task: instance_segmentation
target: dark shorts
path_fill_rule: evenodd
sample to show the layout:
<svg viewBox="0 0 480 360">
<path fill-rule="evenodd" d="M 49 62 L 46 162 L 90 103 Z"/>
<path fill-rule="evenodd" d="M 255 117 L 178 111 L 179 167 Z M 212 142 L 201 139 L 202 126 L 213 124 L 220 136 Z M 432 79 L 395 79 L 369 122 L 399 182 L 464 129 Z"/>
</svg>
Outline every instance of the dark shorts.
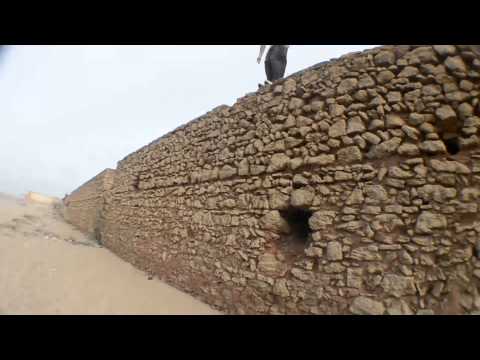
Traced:
<svg viewBox="0 0 480 360">
<path fill-rule="evenodd" d="M 267 79 L 272 82 L 280 79 L 284 76 L 287 64 L 287 55 L 288 49 L 283 46 L 276 45 L 272 45 L 268 51 L 265 63 L 265 67 Z"/>
</svg>

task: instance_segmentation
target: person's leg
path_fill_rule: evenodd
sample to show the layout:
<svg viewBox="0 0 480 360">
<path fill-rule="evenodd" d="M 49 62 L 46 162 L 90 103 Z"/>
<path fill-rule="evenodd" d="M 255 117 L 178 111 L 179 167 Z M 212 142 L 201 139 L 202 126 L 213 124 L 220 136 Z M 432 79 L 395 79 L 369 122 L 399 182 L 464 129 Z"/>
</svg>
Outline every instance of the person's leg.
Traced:
<svg viewBox="0 0 480 360">
<path fill-rule="evenodd" d="M 272 82 L 280 79 L 284 77 L 287 63 L 285 57 L 283 57 L 278 59 L 272 60 L 272 78 Z"/>
<path fill-rule="evenodd" d="M 270 83 L 272 81 L 273 75 L 273 71 L 272 60 L 268 58 L 267 58 L 265 62 L 265 68 L 267 79 Z"/>
<path fill-rule="evenodd" d="M 285 74 L 285 70 L 287 67 L 287 63 L 286 59 L 273 59 L 271 63 L 271 68 L 272 66 L 271 73 L 271 80 L 269 79 L 271 82 L 281 79 Z"/>
</svg>

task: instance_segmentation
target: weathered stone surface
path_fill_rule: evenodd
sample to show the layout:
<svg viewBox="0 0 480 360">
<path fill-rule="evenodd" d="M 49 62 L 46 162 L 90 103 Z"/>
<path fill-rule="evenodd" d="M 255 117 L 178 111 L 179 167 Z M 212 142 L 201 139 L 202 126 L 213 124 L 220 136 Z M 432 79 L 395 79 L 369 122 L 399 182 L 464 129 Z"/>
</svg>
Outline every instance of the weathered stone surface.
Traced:
<svg viewBox="0 0 480 360">
<path fill-rule="evenodd" d="M 343 259 L 342 246 L 343 245 L 339 242 L 329 242 L 327 246 L 327 250 L 326 254 L 328 259 L 332 261 L 338 261 Z"/>
<path fill-rule="evenodd" d="M 339 162 L 348 164 L 362 161 L 363 157 L 362 153 L 359 147 L 357 146 L 351 146 L 339 150 L 337 153 L 337 158 Z"/>
<path fill-rule="evenodd" d="M 363 283 L 363 272 L 364 272 L 363 268 L 349 268 L 351 269 L 347 269 L 347 286 L 353 288 L 359 289 L 362 287 Z"/>
<path fill-rule="evenodd" d="M 329 226 L 332 225 L 335 217 L 335 212 L 331 211 L 317 211 L 310 217 L 309 222 L 310 228 L 313 230 L 319 230 Z"/>
<path fill-rule="evenodd" d="M 363 296 L 355 298 L 351 306 L 350 305 L 350 310 L 353 314 L 358 315 L 383 315 L 385 311 L 384 305 L 380 302 L 379 302 Z"/>
<path fill-rule="evenodd" d="M 372 147 L 372 148 L 368 154 L 367 153 L 367 158 L 372 159 L 376 159 L 386 157 L 386 156 L 395 152 L 402 142 L 402 139 L 397 137 L 392 138 L 392 139 L 385 141 L 378 145 Z"/>
<path fill-rule="evenodd" d="M 460 56 L 450 56 L 452 57 L 448 57 L 445 61 L 445 65 L 450 71 L 457 72 L 466 72 L 467 68 L 463 60 Z"/>
<path fill-rule="evenodd" d="M 440 203 L 444 203 L 449 201 L 453 199 L 457 196 L 457 189 L 449 187 L 445 187 L 441 185 L 434 185 L 428 184 L 418 188 L 418 196 L 426 202 L 433 200 Z"/>
<path fill-rule="evenodd" d="M 340 95 L 350 93 L 356 89 L 358 85 L 358 80 L 355 78 L 349 78 L 342 80 L 337 89 L 337 94 Z"/>
<path fill-rule="evenodd" d="M 447 227 L 447 219 L 443 215 L 425 211 L 420 214 L 417 220 L 415 229 L 417 233 L 424 234 L 432 234 L 435 230 L 444 229 Z"/>
<path fill-rule="evenodd" d="M 433 169 L 440 172 L 444 172 L 460 174 L 470 174 L 471 170 L 465 165 L 461 163 L 456 161 L 451 161 L 441 160 L 431 159 L 430 163 Z"/>
<path fill-rule="evenodd" d="M 382 51 L 375 55 L 374 60 L 376 65 L 381 66 L 387 67 L 394 64 L 396 60 L 395 58 L 395 54 L 393 52 L 389 51 L 385 50 L 387 51 Z"/>
<path fill-rule="evenodd" d="M 401 145 L 400 145 L 397 150 L 398 154 L 404 156 L 418 156 L 420 153 L 419 147 L 413 144 L 405 143 Z"/>
<path fill-rule="evenodd" d="M 275 256 L 269 253 L 259 256 L 258 266 L 258 270 L 266 275 L 271 276 L 277 276 L 281 275 L 285 273 L 285 264 L 277 260 Z"/>
<path fill-rule="evenodd" d="M 344 119 L 339 119 L 330 127 L 329 132 L 329 136 L 333 138 L 341 137 L 342 136 L 346 135 L 346 123 Z"/>
<path fill-rule="evenodd" d="M 226 179 L 231 177 L 237 174 L 237 169 L 231 166 L 227 165 L 224 165 L 219 171 L 219 178 L 222 179 Z"/>
<path fill-rule="evenodd" d="M 380 185 L 368 185 L 364 187 L 364 192 L 366 199 L 366 203 L 369 204 L 379 204 L 383 203 L 388 200 L 388 195 L 384 187 Z"/>
<path fill-rule="evenodd" d="M 385 71 L 381 71 L 377 76 L 377 80 L 379 83 L 380 84 L 384 84 L 390 82 L 393 78 L 394 80 L 395 76 L 392 72 L 388 70 L 383 70 Z"/>
<path fill-rule="evenodd" d="M 283 298 L 288 298 L 290 295 L 290 293 L 287 287 L 286 280 L 284 279 L 281 279 L 277 280 L 273 288 L 273 292 L 274 294 Z"/>
<path fill-rule="evenodd" d="M 360 247 L 353 250 L 351 253 L 350 257 L 355 260 L 360 261 L 377 261 L 381 260 L 381 256 L 378 251 L 378 247 L 374 245 L 369 246 L 361 247 Z"/>
<path fill-rule="evenodd" d="M 358 116 L 355 117 L 348 120 L 348 124 L 346 132 L 346 134 L 350 135 L 353 134 L 365 132 L 366 128 L 362 119 Z"/>
<path fill-rule="evenodd" d="M 270 164 L 267 169 L 267 172 L 274 172 L 279 171 L 285 169 L 288 165 L 290 158 L 284 154 L 275 154 L 271 157 L 270 162 Z"/>
<path fill-rule="evenodd" d="M 455 46 L 451 45 L 434 45 L 433 47 L 436 52 L 441 56 L 443 57 L 447 56 L 451 56 L 456 54 L 456 50 Z"/>
<path fill-rule="evenodd" d="M 452 107 L 448 105 L 445 105 L 438 108 L 435 113 L 438 118 L 442 121 L 447 121 L 456 119 L 456 114 Z"/>
<path fill-rule="evenodd" d="M 414 315 L 413 311 L 411 309 L 407 303 L 403 300 L 393 300 L 391 305 L 387 308 L 387 314 L 390 315 Z"/>
<path fill-rule="evenodd" d="M 314 193 L 308 190 L 304 189 L 299 189 L 294 191 L 293 190 L 291 197 L 291 202 L 292 206 L 302 208 L 308 208 L 312 203 L 313 199 L 315 195 Z"/>
<path fill-rule="evenodd" d="M 356 205 L 361 204 L 364 202 L 364 198 L 362 190 L 358 188 L 354 189 L 356 190 L 353 190 L 349 197 L 347 199 L 345 203 L 347 204 L 345 205 Z"/>
<path fill-rule="evenodd" d="M 386 116 L 386 119 L 385 124 L 387 128 L 391 128 L 402 127 L 405 123 L 405 121 L 398 115 L 394 114 L 390 114 Z"/>
<path fill-rule="evenodd" d="M 433 141 L 425 141 L 421 143 L 420 142 L 419 149 L 422 151 L 428 154 L 439 154 L 446 153 L 447 151 L 446 147 L 443 141 L 437 140 Z"/>
<path fill-rule="evenodd" d="M 399 298 L 403 296 L 414 295 L 416 291 L 413 278 L 409 277 L 401 276 L 393 274 L 386 274 L 383 278 L 381 286 L 386 293 L 395 297 Z"/>
<path fill-rule="evenodd" d="M 332 118 L 335 118 L 343 115 L 346 109 L 345 106 L 338 104 L 330 104 L 329 109 L 329 113 Z"/>
<path fill-rule="evenodd" d="M 306 159 L 306 163 L 310 165 L 318 165 L 322 166 L 331 164 L 335 162 L 335 155 L 321 155 L 314 157 L 310 157 Z"/>
<path fill-rule="evenodd" d="M 261 222 L 262 227 L 267 230 L 284 233 L 290 233 L 291 229 L 287 221 L 280 215 L 279 211 L 271 211 L 262 217 Z"/>
</svg>

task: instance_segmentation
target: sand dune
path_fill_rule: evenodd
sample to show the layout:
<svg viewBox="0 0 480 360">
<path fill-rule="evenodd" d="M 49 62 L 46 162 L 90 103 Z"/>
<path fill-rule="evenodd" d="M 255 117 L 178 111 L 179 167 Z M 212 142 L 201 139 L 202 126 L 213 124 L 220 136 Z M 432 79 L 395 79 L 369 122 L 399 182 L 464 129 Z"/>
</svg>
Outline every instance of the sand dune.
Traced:
<svg viewBox="0 0 480 360">
<path fill-rule="evenodd" d="M 215 310 L 191 297 L 167 285 L 156 279 L 148 280 L 146 275 L 120 259 L 106 249 L 99 246 L 61 219 L 51 205 L 28 204 L 4 194 L 0 194 L 0 314 L 202 314 L 219 314 Z"/>
</svg>

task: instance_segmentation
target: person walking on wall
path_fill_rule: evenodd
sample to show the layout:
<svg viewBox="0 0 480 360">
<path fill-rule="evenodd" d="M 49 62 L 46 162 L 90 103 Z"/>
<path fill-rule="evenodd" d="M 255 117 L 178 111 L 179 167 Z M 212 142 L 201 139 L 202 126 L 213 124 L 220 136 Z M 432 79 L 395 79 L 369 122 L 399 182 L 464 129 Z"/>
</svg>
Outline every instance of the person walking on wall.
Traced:
<svg viewBox="0 0 480 360">
<path fill-rule="evenodd" d="M 267 78 L 266 84 L 271 83 L 284 77 L 285 72 L 287 64 L 287 56 L 288 50 L 290 45 L 271 45 L 267 53 L 265 61 L 265 67 Z M 267 45 L 261 45 L 259 55 L 257 59 L 257 63 L 260 64 Z"/>
</svg>

